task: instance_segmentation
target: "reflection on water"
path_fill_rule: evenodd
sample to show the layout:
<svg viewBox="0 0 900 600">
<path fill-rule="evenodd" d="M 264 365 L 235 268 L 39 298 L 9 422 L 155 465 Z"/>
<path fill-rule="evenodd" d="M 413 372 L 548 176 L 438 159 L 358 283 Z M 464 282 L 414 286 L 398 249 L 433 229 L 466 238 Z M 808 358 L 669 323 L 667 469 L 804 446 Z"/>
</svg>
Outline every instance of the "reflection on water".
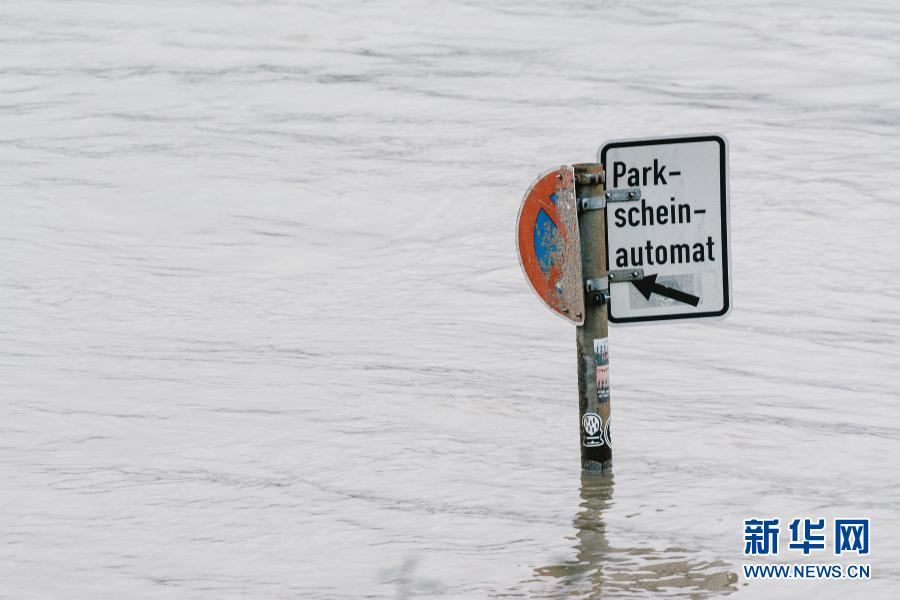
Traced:
<svg viewBox="0 0 900 600">
<path fill-rule="evenodd" d="M 682 548 L 667 548 L 659 550 L 648 547 L 634 548 L 612 547 L 607 538 L 603 514 L 612 504 L 614 479 L 612 475 L 599 475 L 583 472 L 581 480 L 581 506 L 573 519 L 577 541 L 574 559 L 534 569 L 538 580 L 555 581 L 553 587 L 543 597 L 564 598 L 584 597 L 588 598 L 617 597 L 678 589 L 695 597 L 705 597 L 734 592 L 737 575 L 724 569 L 728 566 L 720 561 L 706 561 L 697 559 L 692 551 Z"/>
</svg>

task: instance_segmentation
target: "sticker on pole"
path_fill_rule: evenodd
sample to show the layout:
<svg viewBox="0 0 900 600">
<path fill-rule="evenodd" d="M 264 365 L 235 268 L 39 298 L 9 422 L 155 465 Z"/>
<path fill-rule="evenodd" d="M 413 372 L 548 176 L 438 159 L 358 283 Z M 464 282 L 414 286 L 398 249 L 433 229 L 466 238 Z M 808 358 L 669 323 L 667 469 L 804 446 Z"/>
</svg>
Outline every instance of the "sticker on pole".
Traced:
<svg viewBox="0 0 900 600">
<path fill-rule="evenodd" d="M 607 209 L 607 257 L 610 274 L 610 322 L 627 323 L 680 319 L 725 317 L 731 309 L 729 234 L 728 150 L 725 138 L 719 135 L 696 136 L 608 142 L 599 149 L 599 160 L 606 170 L 606 184 L 609 189 L 640 187 L 640 201 L 610 203 Z M 642 276 L 613 283 L 615 273 L 636 273 L 642 271 Z"/>
<path fill-rule="evenodd" d="M 584 323 L 584 297 L 582 287 L 582 273 L 574 177 L 574 169 L 570 166 L 564 166 L 540 177 L 531 187 L 524 198 L 519 212 L 517 226 L 517 246 L 521 266 L 532 288 L 551 310 L 577 326 Z"/>
</svg>

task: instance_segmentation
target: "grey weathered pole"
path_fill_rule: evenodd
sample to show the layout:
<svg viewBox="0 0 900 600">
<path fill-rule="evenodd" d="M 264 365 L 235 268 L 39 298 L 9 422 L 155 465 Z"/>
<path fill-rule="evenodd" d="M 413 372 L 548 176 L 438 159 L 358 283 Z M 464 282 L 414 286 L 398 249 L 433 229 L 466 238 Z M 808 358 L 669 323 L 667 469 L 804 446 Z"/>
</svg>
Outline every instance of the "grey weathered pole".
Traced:
<svg viewBox="0 0 900 600">
<path fill-rule="evenodd" d="M 589 471 L 609 471 L 611 467 L 611 446 L 608 347 L 608 290 L 606 256 L 606 209 L 603 200 L 605 189 L 602 165 L 589 163 L 575 165 L 577 203 L 581 206 L 584 199 L 595 199 L 588 210 L 579 210 L 579 224 L 583 277 L 586 282 L 593 284 L 593 291 L 586 292 L 584 325 L 578 327 L 576 332 L 577 348 L 581 453 L 582 469 Z"/>
</svg>

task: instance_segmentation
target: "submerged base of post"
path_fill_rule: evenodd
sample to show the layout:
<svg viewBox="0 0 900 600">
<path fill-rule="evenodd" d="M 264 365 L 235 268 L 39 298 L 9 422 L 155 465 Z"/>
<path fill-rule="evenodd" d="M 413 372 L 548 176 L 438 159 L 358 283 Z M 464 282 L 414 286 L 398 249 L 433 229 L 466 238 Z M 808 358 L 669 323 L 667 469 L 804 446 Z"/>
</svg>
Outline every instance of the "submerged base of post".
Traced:
<svg viewBox="0 0 900 600">
<path fill-rule="evenodd" d="M 586 471 L 609 472 L 612 466 L 611 433 L 611 418 L 609 384 L 608 339 L 606 333 L 606 305 L 586 307 L 585 325 L 577 328 L 576 334 L 578 367 L 580 434 L 582 468 Z M 603 317 L 591 314 L 603 312 Z"/>
<path fill-rule="evenodd" d="M 576 329 L 581 455 L 582 470 L 605 473 L 611 471 L 611 444 L 609 375 L 607 294 L 592 293 L 586 300 L 584 324 Z M 585 280 L 604 278 L 607 274 L 606 257 L 606 208 L 592 208 L 579 213 L 579 225 L 583 276 Z M 604 190 L 602 165 L 597 164 L 574 165 L 576 176 L 576 198 L 580 200 L 602 197 Z"/>
<path fill-rule="evenodd" d="M 600 462 L 592 460 L 582 460 L 582 470 L 593 473 L 604 474 L 611 472 L 612 463 L 611 459 L 604 462 Z"/>
</svg>

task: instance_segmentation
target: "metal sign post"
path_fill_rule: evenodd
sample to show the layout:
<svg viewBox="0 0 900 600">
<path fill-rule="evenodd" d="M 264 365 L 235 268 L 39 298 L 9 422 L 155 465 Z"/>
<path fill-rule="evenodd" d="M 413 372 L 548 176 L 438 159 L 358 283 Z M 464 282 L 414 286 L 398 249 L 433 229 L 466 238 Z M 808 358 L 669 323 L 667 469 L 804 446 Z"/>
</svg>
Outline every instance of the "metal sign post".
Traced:
<svg viewBox="0 0 900 600">
<path fill-rule="evenodd" d="M 517 226 L 517 244 L 521 266 L 533 290 L 553 312 L 576 326 L 581 462 L 585 471 L 604 472 L 611 470 L 611 428 L 608 323 L 639 323 L 727 316 L 731 306 L 729 234 L 728 157 L 726 138 L 716 134 L 610 142 L 599 150 L 600 163 L 565 165 L 542 176 L 531 186 L 521 205 Z"/>
<path fill-rule="evenodd" d="M 606 471 L 611 467 L 610 393 L 609 386 L 608 329 L 608 285 L 603 284 L 607 273 L 605 232 L 606 214 L 602 165 L 596 164 L 576 164 L 575 168 L 576 186 L 576 199 L 579 209 L 579 222 L 582 270 L 585 281 L 585 316 L 583 324 L 576 328 L 576 334 L 582 469 L 592 471 Z"/>
</svg>

